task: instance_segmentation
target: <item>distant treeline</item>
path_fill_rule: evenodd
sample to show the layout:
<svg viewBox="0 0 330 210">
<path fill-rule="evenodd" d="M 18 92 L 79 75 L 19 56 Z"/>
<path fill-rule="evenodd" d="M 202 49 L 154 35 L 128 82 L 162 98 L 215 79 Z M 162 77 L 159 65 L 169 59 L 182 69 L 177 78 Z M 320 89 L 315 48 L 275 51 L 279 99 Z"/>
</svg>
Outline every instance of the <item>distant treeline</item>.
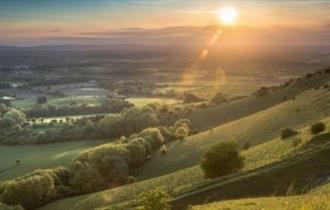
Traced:
<svg viewBox="0 0 330 210">
<path fill-rule="evenodd" d="M 75 104 L 62 106 L 58 106 L 50 104 L 46 105 L 36 105 L 32 108 L 24 111 L 26 115 L 30 118 L 47 117 L 64 116 L 71 115 L 97 114 L 102 113 L 115 113 L 119 112 L 125 108 L 129 108 L 135 105 L 123 99 L 118 99 L 106 98 L 104 99 L 103 99 L 100 105 L 92 106 L 88 106 L 84 104 L 77 105 Z"/>
</svg>

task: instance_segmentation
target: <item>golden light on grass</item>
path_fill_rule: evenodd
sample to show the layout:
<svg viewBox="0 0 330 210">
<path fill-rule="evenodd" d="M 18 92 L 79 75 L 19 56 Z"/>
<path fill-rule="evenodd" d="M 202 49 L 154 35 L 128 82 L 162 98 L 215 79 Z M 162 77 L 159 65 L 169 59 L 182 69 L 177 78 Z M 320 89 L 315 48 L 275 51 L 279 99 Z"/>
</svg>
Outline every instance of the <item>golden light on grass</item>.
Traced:
<svg viewBox="0 0 330 210">
<path fill-rule="evenodd" d="M 234 25 L 236 22 L 238 14 L 238 12 L 235 8 L 229 7 L 226 7 L 222 8 L 217 12 L 220 22 L 224 24 L 225 25 Z"/>
</svg>

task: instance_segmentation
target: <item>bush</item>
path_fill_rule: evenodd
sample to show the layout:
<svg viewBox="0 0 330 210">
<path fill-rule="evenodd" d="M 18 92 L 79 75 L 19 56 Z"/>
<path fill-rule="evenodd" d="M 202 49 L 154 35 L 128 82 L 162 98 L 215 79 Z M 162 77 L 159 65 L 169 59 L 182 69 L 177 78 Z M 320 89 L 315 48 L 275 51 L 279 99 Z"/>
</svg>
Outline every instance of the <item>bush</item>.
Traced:
<svg viewBox="0 0 330 210">
<path fill-rule="evenodd" d="M 212 146 L 210 150 L 203 156 L 201 163 L 201 168 L 203 169 L 204 173 L 207 178 L 213 178 L 233 173 L 238 172 L 243 168 L 244 164 L 243 158 L 240 154 L 239 147 L 237 143 L 231 141 L 227 142 L 222 142 L 216 145 Z"/>
<path fill-rule="evenodd" d="M 35 208 L 55 199 L 57 199 L 63 196 L 67 196 L 69 194 L 61 193 L 63 188 L 66 186 L 67 177 L 67 173 L 66 169 L 60 168 L 59 169 L 37 170 L 24 176 L 16 178 L 12 180 L 7 181 L 1 184 L 0 191 L 0 201 L 9 205 L 20 205 L 27 209 L 31 209 Z"/>
<path fill-rule="evenodd" d="M 299 133 L 295 130 L 290 128 L 284 128 L 286 129 L 282 129 L 281 132 L 281 139 L 286 139 L 293 136 L 297 135 Z"/>
<path fill-rule="evenodd" d="M 47 103 L 48 99 L 49 98 L 45 95 L 41 95 L 43 96 L 38 96 L 37 99 L 37 104 L 43 104 Z"/>
<path fill-rule="evenodd" d="M 186 103 L 190 103 L 199 102 L 203 100 L 203 99 L 198 96 L 194 94 L 185 92 L 183 96 L 183 102 Z"/>
<path fill-rule="evenodd" d="M 184 127 L 178 127 L 175 131 L 175 137 L 180 140 L 184 140 L 187 136 L 188 138 L 189 133 L 188 130 Z"/>
<path fill-rule="evenodd" d="M 325 123 L 321 122 L 318 122 L 312 125 L 311 126 L 311 130 L 310 128 L 311 134 L 315 135 L 324 131 L 326 127 Z"/>
<path fill-rule="evenodd" d="M 270 93 L 270 88 L 266 87 L 262 87 L 254 93 L 257 95 L 255 96 L 262 97 Z"/>
<path fill-rule="evenodd" d="M 124 145 L 120 145 L 106 144 L 94 148 L 80 154 L 73 162 L 71 168 L 74 175 L 73 180 L 77 180 L 72 183 L 75 188 L 80 185 L 75 182 L 82 182 L 82 186 L 77 187 L 84 192 L 89 192 L 97 190 L 109 186 L 117 186 L 126 183 L 129 173 L 130 154 L 128 150 Z M 84 178 L 84 181 L 80 180 Z"/>
<path fill-rule="evenodd" d="M 171 208 L 170 203 L 171 197 L 165 190 L 161 188 L 157 188 L 157 189 L 147 192 L 141 194 L 138 199 L 137 202 L 138 206 L 137 210 L 170 210 Z"/>
<path fill-rule="evenodd" d="M 11 206 L 1 203 L 0 204 L 0 210 L 24 210 L 21 206 L 17 205 L 19 206 L 15 205 L 17 206 Z"/>
<path fill-rule="evenodd" d="M 230 97 L 226 94 L 221 92 L 217 92 L 213 97 L 211 100 L 212 103 L 215 104 L 225 103 L 229 101 L 230 99 Z"/>
<path fill-rule="evenodd" d="M 157 128 L 146 128 L 148 129 L 144 129 L 140 134 L 139 132 L 138 136 L 144 138 L 145 140 L 151 144 L 153 150 L 154 149 L 159 148 L 164 142 L 164 138 L 161 133 L 159 129 Z"/>
</svg>

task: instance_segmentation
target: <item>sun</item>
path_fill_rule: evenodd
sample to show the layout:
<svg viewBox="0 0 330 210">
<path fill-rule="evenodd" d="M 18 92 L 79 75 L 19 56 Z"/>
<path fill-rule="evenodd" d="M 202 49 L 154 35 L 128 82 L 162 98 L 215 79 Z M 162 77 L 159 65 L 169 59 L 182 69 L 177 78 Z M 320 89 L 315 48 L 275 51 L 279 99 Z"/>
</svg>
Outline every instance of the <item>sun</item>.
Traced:
<svg viewBox="0 0 330 210">
<path fill-rule="evenodd" d="M 238 12 L 235 8 L 229 7 L 226 7 L 219 9 L 217 13 L 218 15 L 219 20 L 224 24 L 227 25 L 231 25 L 235 24 L 236 20 L 237 20 Z"/>
</svg>

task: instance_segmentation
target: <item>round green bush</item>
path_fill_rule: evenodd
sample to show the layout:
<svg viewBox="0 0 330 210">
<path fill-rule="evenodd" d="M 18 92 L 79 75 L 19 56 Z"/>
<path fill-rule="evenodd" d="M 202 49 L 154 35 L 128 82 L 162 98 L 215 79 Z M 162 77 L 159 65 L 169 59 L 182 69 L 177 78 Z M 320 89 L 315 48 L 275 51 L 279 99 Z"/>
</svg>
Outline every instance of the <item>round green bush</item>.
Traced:
<svg viewBox="0 0 330 210">
<path fill-rule="evenodd" d="M 324 131 L 326 127 L 324 123 L 322 122 L 318 122 L 312 125 L 311 126 L 311 134 L 315 135 Z"/>
<path fill-rule="evenodd" d="M 226 142 L 222 142 L 211 147 L 211 148 L 203 157 L 200 165 L 203 170 L 206 177 L 209 178 L 213 178 L 226 175 L 233 173 L 238 172 L 243 168 L 244 164 L 244 158 L 240 154 L 239 148 L 238 144 L 232 141 L 228 141 Z"/>
</svg>

